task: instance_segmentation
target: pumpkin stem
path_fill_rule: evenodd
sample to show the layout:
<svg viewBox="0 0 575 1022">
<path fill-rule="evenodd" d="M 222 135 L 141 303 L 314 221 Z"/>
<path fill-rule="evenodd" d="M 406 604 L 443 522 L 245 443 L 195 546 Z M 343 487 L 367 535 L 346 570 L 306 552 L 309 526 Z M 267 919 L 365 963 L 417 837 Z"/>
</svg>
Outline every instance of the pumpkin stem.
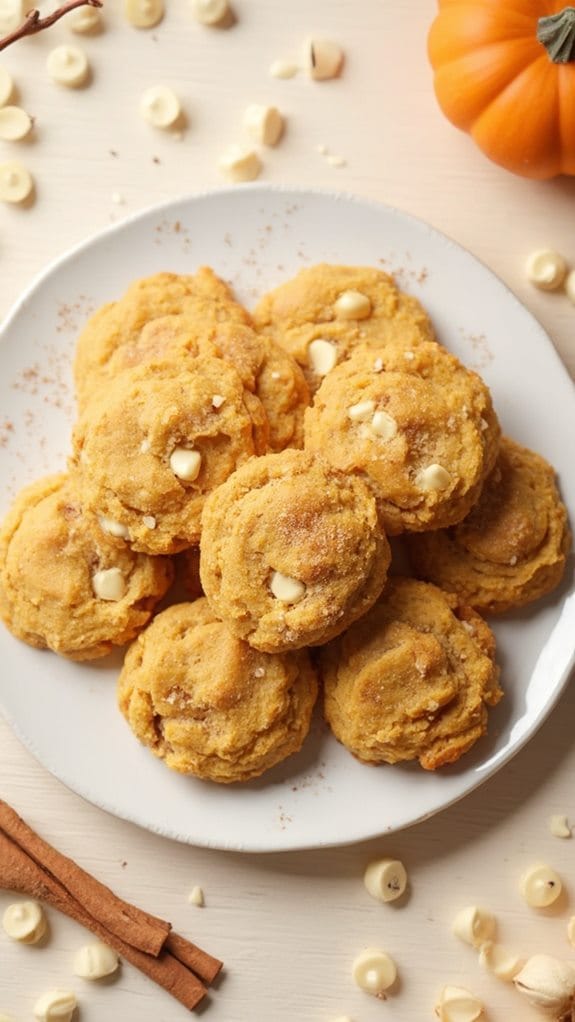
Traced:
<svg viewBox="0 0 575 1022">
<path fill-rule="evenodd" d="M 556 14 L 539 18 L 537 26 L 537 38 L 547 50 L 549 56 L 554 63 L 567 63 L 575 60 L 575 7 L 571 6 Z"/>
</svg>

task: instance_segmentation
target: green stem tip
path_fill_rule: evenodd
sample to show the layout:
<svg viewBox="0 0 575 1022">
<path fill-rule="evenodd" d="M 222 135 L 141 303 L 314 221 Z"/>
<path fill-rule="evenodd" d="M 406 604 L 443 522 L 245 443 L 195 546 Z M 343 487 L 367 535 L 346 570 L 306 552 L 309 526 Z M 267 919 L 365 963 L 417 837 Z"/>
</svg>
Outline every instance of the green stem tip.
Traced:
<svg viewBox="0 0 575 1022">
<path fill-rule="evenodd" d="M 546 49 L 551 60 L 555 63 L 563 64 L 575 61 L 575 7 L 569 6 L 557 14 L 540 17 L 537 26 L 537 39 Z"/>
</svg>

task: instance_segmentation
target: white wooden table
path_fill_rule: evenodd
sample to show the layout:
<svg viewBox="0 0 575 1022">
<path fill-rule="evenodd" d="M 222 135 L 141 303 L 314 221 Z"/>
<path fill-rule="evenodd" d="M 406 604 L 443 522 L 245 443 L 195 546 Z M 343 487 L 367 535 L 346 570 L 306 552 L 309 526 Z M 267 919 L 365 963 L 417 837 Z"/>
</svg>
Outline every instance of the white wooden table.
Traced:
<svg viewBox="0 0 575 1022">
<path fill-rule="evenodd" d="M 573 223 L 574 180 L 537 183 L 518 179 L 494 167 L 442 118 L 435 104 L 424 44 L 434 5 L 415 0 L 314 0 L 236 0 L 237 25 L 229 32 L 205 30 L 193 23 L 185 0 L 166 0 L 168 14 L 158 29 L 140 33 L 122 22 L 120 0 L 106 0 L 107 32 L 82 41 L 94 65 L 92 86 L 74 93 L 51 84 L 44 71 L 47 52 L 59 42 L 76 41 L 63 22 L 44 34 L 14 46 L 0 58 L 18 82 L 20 103 L 36 117 L 35 137 L 27 143 L 0 143 L 0 160 L 20 158 L 37 180 L 37 199 L 32 209 L 0 208 L 1 313 L 5 312 L 34 275 L 56 256 L 111 221 L 158 201 L 218 184 L 217 159 L 227 143 L 241 139 L 240 115 L 249 102 L 276 103 L 290 119 L 285 141 L 265 158 L 264 180 L 345 190 L 384 201 L 424 218 L 456 239 L 495 270 L 543 323 L 568 367 L 575 372 L 575 309 L 564 296 L 537 293 L 524 279 L 524 258 L 534 247 L 553 245 L 575 262 Z M 103 814 L 70 792 L 37 764 L 0 720 L 0 791 L 42 834 L 126 898 L 173 921 L 175 927 L 226 960 L 227 972 L 205 1015 L 215 1022 L 325 1022 L 345 1014 L 357 1022 L 432 1020 L 436 993 L 447 982 L 466 985 L 484 998 L 491 1022 L 538 1018 L 509 987 L 480 971 L 473 951 L 453 939 L 449 925 L 456 909 L 473 901 L 490 907 L 499 916 L 501 940 L 526 954 L 543 950 L 575 960 L 566 938 L 566 921 L 575 911 L 575 840 L 558 841 L 548 830 L 549 815 L 564 812 L 575 822 L 575 748 L 572 740 L 575 694 L 571 689 L 528 747 L 483 787 L 437 817 L 399 835 L 358 846 L 325 851 L 263 856 L 218 853 L 174 844 Z M 71 956 L 86 939 L 82 929 L 51 912 L 51 937 L 45 948 L 12 945 L 0 932 L 0 1011 L 20 1020 L 31 1018 L 34 999 L 49 986 L 73 987 L 80 997 L 82 1022 L 137 1018 L 139 1022 L 177 1022 L 185 1010 L 127 965 L 113 983 L 89 985 L 71 976 Z M 272 60 L 295 53 L 309 32 L 340 40 L 348 56 L 342 80 L 318 85 L 301 77 L 281 82 L 267 75 Z M 353 956 L 366 945 L 384 946 L 398 962 L 401 988 L 384 1004 L 358 991 L 349 976 Z M 190 125 L 180 141 L 152 130 L 138 116 L 139 97 L 146 86 L 162 82 L 172 85 L 184 102 Z M 390 853 L 403 859 L 411 877 L 411 896 L 400 906 L 380 906 L 364 892 L 361 872 L 371 857 Z M 540 858 L 563 874 L 568 889 L 558 908 L 536 915 L 524 906 L 517 890 L 521 869 Z M 195 883 L 205 888 L 206 908 L 191 907 L 186 897 Z M 348 163 L 335 169 L 315 149 L 321 143 Z M 0 892 L 0 911 L 13 899 Z M 548 399 L 542 380 L 541 414 Z M 521 386 L 519 339 L 517 387 Z"/>
</svg>

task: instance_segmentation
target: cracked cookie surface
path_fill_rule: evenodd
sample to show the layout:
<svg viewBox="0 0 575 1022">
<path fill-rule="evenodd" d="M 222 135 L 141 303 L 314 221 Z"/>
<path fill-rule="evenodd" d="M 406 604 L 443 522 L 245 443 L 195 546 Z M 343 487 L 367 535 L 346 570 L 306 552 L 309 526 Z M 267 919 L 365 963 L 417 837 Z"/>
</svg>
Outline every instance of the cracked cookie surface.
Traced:
<svg viewBox="0 0 575 1022">
<path fill-rule="evenodd" d="M 255 651 L 231 633 L 215 616 L 204 598 L 164 610 L 129 649 L 118 684 L 119 705 L 134 734 L 172 769 L 221 783 L 245 781 L 257 776 L 299 750 L 308 732 L 317 693 L 317 680 L 306 650 L 271 655 Z"/>
</svg>

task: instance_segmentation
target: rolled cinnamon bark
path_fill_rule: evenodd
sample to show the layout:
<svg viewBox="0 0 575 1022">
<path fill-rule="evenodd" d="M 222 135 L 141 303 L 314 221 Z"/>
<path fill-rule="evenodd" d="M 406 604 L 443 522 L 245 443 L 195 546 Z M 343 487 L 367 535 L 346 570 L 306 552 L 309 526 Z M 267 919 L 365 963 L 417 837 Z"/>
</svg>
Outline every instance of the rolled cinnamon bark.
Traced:
<svg viewBox="0 0 575 1022">
<path fill-rule="evenodd" d="M 48 903 L 84 926 L 99 937 L 103 942 L 114 948 L 121 957 L 127 960 L 191 1010 L 205 997 L 207 990 L 197 976 L 168 951 L 162 951 L 157 957 L 139 950 L 120 938 L 97 918 L 89 913 L 54 876 L 47 872 L 24 850 L 8 836 L 4 830 L 0 830 L 0 886 L 37 898 Z"/>
<path fill-rule="evenodd" d="M 98 919 L 109 931 L 139 950 L 157 956 L 163 947 L 171 929 L 171 924 L 125 902 L 70 859 L 60 853 L 33 831 L 6 802 L 0 800 L 0 828 L 45 871 L 49 871 L 62 885 L 90 914 Z"/>
</svg>

